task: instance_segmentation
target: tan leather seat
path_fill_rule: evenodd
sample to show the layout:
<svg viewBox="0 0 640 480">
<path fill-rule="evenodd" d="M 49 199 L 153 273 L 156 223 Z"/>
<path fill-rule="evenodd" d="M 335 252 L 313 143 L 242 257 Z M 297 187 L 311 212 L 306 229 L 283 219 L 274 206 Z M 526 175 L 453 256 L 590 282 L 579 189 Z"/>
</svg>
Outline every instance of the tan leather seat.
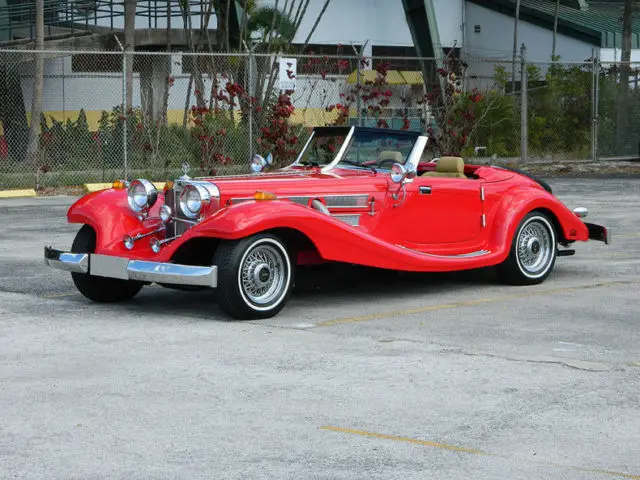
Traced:
<svg viewBox="0 0 640 480">
<path fill-rule="evenodd" d="M 464 162 L 462 158 L 458 157 L 441 157 L 437 163 L 435 171 L 426 172 L 421 176 L 428 177 L 440 177 L 463 178 L 467 178 L 464 174 Z"/>
<path fill-rule="evenodd" d="M 377 165 L 380 166 L 384 162 L 384 168 L 391 168 L 392 163 L 395 162 L 402 164 L 404 164 L 404 161 L 402 153 L 398 151 L 382 151 L 378 156 L 377 161 Z"/>
</svg>

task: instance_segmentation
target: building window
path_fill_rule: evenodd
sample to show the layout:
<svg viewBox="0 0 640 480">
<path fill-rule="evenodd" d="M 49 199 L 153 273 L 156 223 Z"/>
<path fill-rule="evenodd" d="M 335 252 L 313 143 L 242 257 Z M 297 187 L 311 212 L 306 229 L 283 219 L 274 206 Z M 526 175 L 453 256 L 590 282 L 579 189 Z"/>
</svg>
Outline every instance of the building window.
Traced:
<svg viewBox="0 0 640 480">
<path fill-rule="evenodd" d="M 81 73 L 93 73 L 116 72 L 122 72 L 122 54 L 110 54 L 90 53 L 88 54 L 73 54 L 71 64 L 72 72 Z M 133 71 L 139 74 L 145 62 L 148 62 L 148 58 L 136 52 L 133 63 Z"/>
<path fill-rule="evenodd" d="M 383 60 L 389 63 L 389 69 L 394 70 L 406 70 L 413 71 L 422 69 L 420 63 L 416 58 L 418 55 L 414 46 L 388 46 L 374 45 L 372 48 L 372 56 L 375 62 L 377 60 Z"/>
</svg>

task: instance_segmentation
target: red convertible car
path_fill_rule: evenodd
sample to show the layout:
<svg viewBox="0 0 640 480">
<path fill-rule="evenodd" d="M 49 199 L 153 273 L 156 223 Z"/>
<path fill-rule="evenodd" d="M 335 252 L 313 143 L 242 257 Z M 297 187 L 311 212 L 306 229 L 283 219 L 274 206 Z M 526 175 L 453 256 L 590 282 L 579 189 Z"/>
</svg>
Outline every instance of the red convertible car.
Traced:
<svg viewBox="0 0 640 480">
<path fill-rule="evenodd" d="M 144 285 L 153 283 L 180 288 L 216 288 L 220 307 L 235 319 L 270 318 L 283 308 L 292 290 L 296 266 L 335 262 L 406 271 L 440 272 L 496 266 L 505 283 L 527 285 L 543 282 L 553 269 L 557 256 L 574 254 L 570 244 L 591 239 L 609 243 L 607 228 L 582 221 L 588 212 L 583 208 L 569 209 L 554 196 L 547 184 L 525 174 L 496 166 L 467 164 L 459 157 L 445 157 L 432 161 L 422 161 L 428 137 L 415 132 L 355 127 L 316 127 L 296 160 L 290 166 L 268 173 L 262 170 L 267 161 L 257 155 L 251 163 L 253 174 L 192 179 L 187 175 L 167 183 L 161 192 L 149 180 L 115 181 L 113 187 L 81 197 L 68 211 L 68 222 L 82 225 L 69 252 L 45 247 L 45 262 L 52 267 L 70 271 L 76 287 L 87 298 L 100 303 L 132 299 Z"/>
</svg>

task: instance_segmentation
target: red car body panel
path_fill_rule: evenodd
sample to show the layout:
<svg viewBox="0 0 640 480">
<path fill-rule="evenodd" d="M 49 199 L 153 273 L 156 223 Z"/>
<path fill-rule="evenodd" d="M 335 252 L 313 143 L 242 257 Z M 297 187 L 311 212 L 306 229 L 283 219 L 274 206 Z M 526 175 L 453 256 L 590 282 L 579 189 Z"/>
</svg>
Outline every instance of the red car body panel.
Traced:
<svg viewBox="0 0 640 480">
<path fill-rule="evenodd" d="M 205 218 L 178 238 L 166 244 L 159 253 L 154 253 L 147 242 L 137 242 L 132 250 L 127 250 L 122 243 L 123 236 L 153 231 L 162 224 L 155 218 L 165 199 L 161 192 L 149 215 L 149 219 L 142 221 L 128 207 L 126 189 L 108 189 L 81 197 L 68 211 L 68 222 L 90 224 L 97 233 L 96 253 L 157 262 L 170 262 L 177 251 L 194 238 L 207 237 L 230 240 L 273 229 L 295 229 L 309 238 L 317 250 L 300 252 L 298 263 L 314 263 L 320 261 L 335 261 L 396 270 L 417 271 L 447 271 L 479 268 L 498 264 L 508 256 L 512 239 L 520 221 L 530 211 L 543 209 L 554 217 L 560 235 L 567 241 L 587 241 L 589 233 L 586 226 L 575 214 L 533 180 L 510 171 L 487 166 L 465 165 L 465 173 L 475 178 L 416 177 L 403 186 L 392 183 L 387 173 L 341 168 L 323 174 L 318 168 L 298 167 L 272 175 L 210 178 L 220 190 L 220 210 L 205 213 Z M 328 197 L 362 196 L 362 203 L 350 207 L 331 208 Z M 252 199 L 257 190 L 277 195 L 277 200 L 256 201 Z M 331 216 L 310 207 L 310 203 L 315 197 L 327 205 Z M 359 216 L 359 226 L 353 226 L 333 215 Z M 292 202 L 288 197 L 309 198 L 309 205 Z M 434 165 L 420 163 L 418 174 L 432 169 Z"/>
</svg>

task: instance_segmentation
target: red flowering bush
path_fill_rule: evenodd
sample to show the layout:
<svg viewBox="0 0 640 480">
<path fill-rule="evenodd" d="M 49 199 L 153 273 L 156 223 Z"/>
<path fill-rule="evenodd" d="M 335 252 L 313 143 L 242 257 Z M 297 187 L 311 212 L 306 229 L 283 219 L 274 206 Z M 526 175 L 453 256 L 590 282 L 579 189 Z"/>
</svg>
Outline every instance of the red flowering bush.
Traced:
<svg viewBox="0 0 640 480">
<path fill-rule="evenodd" d="M 228 140 L 229 131 L 236 128 L 235 110 L 243 101 L 252 107 L 255 103 L 255 99 L 250 99 L 242 87 L 237 83 L 228 80 L 225 75 L 222 79 L 227 81 L 222 85 L 216 80 L 213 84 L 210 94 L 210 100 L 204 102 L 204 106 L 192 105 L 190 113 L 191 135 L 199 143 L 199 169 L 203 175 L 217 175 L 216 167 L 230 164 L 233 160 L 228 154 L 229 149 Z M 201 96 L 203 92 L 194 92 L 196 97 Z"/>
<path fill-rule="evenodd" d="M 286 91 L 278 96 L 277 100 L 266 112 L 264 125 L 260 130 L 260 136 L 256 141 L 262 148 L 264 152 L 271 152 L 274 158 L 274 162 L 271 168 L 277 168 L 289 164 L 298 154 L 297 145 L 299 141 L 298 135 L 294 133 L 290 120 L 295 110 L 290 97 L 292 92 Z"/>
<path fill-rule="evenodd" d="M 391 104 L 391 100 L 394 94 L 389 86 L 388 79 L 388 74 L 390 66 L 389 62 L 380 62 L 375 67 L 376 77 L 372 80 L 366 80 L 355 85 L 347 94 L 343 93 L 340 94 L 341 103 L 330 105 L 325 109 L 329 112 L 337 111 L 337 115 L 330 125 L 348 125 L 349 123 L 351 109 L 355 106 L 360 98 L 361 102 L 361 108 L 366 112 L 365 117 L 375 119 L 375 126 L 382 128 L 390 128 L 389 123 L 381 116 L 384 112 Z M 368 66 L 370 62 L 365 58 L 360 59 L 360 68 L 364 68 Z M 404 117 L 402 129 L 408 129 L 410 125 L 408 118 Z"/>
<path fill-rule="evenodd" d="M 430 139 L 432 147 L 436 150 L 435 155 L 447 155 L 460 156 L 469 153 L 471 142 L 478 128 L 487 118 L 495 108 L 496 95 L 491 94 L 488 98 L 475 88 L 469 92 L 464 92 L 460 80 L 462 76 L 461 70 L 467 67 L 456 59 L 447 57 L 444 62 L 444 66 L 437 71 L 440 78 L 439 83 L 426 94 L 419 104 L 424 105 L 425 111 L 424 119 L 425 123 L 424 128 Z M 432 117 L 430 122 L 427 117 Z"/>
</svg>

